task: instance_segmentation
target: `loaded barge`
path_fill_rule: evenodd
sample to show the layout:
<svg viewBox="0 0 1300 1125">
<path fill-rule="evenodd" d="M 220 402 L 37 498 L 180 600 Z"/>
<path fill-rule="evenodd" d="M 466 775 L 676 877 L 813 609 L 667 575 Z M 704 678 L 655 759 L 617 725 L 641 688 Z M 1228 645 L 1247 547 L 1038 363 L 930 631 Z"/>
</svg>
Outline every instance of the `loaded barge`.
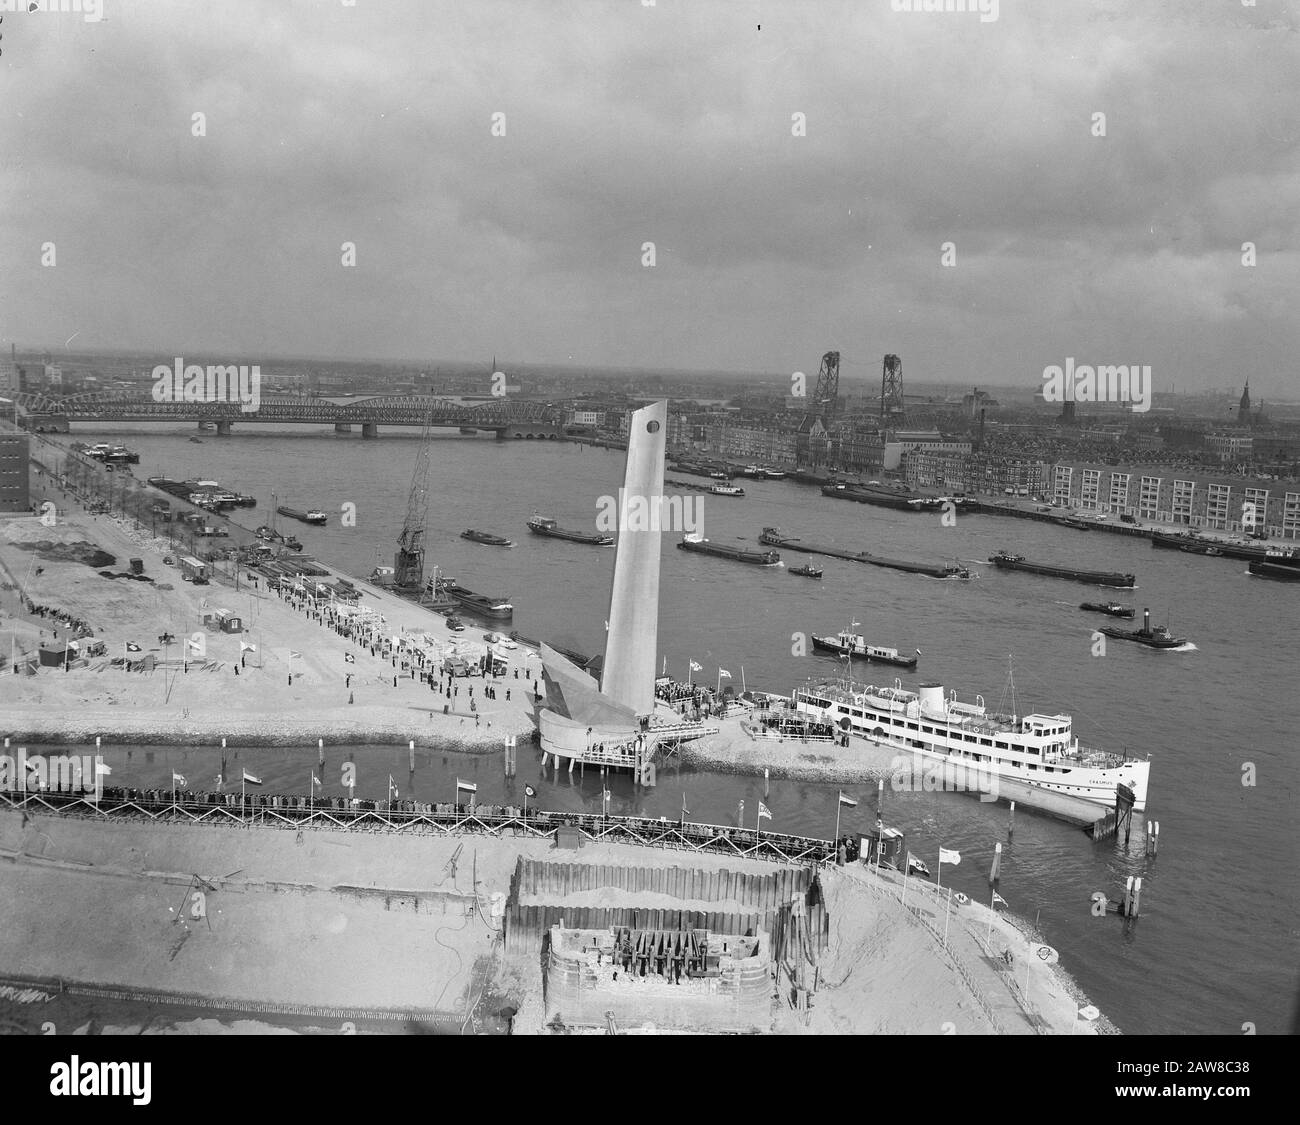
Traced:
<svg viewBox="0 0 1300 1125">
<path fill-rule="evenodd" d="M 1251 561 L 1248 567 L 1250 574 L 1268 579 L 1293 582 L 1300 582 L 1300 566 L 1290 565 L 1283 565 L 1273 561 Z"/>
<path fill-rule="evenodd" d="M 1192 554 L 1224 557 L 1253 562 L 1260 562 L 1286 567 L 1300 567 L 1300 550 L 1293 548 L 1260 547 L 1224 540 L 1207 539 L 1191 534 L 1176 534 L 1156 532 L 1150 537 L 1153 548 L 1173 549 Z"/>
<path fill-rule="evenodd" d="M 149 477 L 146 482 L 153 487 L 184 500 L 206 507 L 218 510 L 236 507 L 254 507 L 257 502 L 255 497 L 224 490 L 216 480 L 199 480 L 179 481 L 164 477 Z"/>
<path fill-rule="evenodd" d="M 970 579 L 970 573 L 967 568 L 953 564 L 932 564 L 874 556 L 867 552 L 855 552 L 808 543 L 795 537 L 784 535 L 778 527 L 765 527 L 759 537 L 760 541 L 766 545 L 784 547 L 812 554 L 819 554 L 876 566 L 943 579 L 951 578 Z"/>
<path fill-rule="evenodd" d="M 455 579 L 436 576 L 428 581 L 425 592 L 436 600 L 451 599 L 462 607 L 479 615 L 499 619 L 509 619 L 513 613 L 513 606 L 507 597 L 490 596 L 476 593 L 456 583 Z"/>
<path fill-rule="evenodd" d="M 278 514 L 310 524 L 320 526 L 327 523 L 328 517 L 325 512 L 315 509 L 303 511 L 284 505 L 279 505 L 276 510 Z"/>
<path fill-rule="evenodd" d="M 1046 576 L 1078 581 L 1099 585 L 1123 588 L 1131 588 L 1135 586 L 1135 575 L 1086 570 L 1028 562 L 1022 555 L 1000 552 L 988 560 L 1000 569 L 1019 570 Z"/>
<path fill-rule="evenodd" d="M 902 488 L 890 488 L 878 485 L 849 485 L 842 483 L 834 483 L 821 487 L 822 494 L 837 499 L 847 500 L 911 512 L 918 512 L 936 509 L 942 504 L 938 498 L 921 496 Z"/>
<path fill-rule="evenodd" d="M 679 549 L 690 552 L 712 555 L 754 565 L 769 566 L 779 565 L 781 560 L 780 555 L 774 551 L 755 551 L 713 543 L 696 534 L 688 534 L 677 545 Z"/>
<path fill-rule="evenodd" d="M 585 533 L 559 527 L 556 520 L 535 515 L 527 523 L 528 529 L 535 534 L 584 544 L 606 546 L 613 545 L 615 541 L 611 535 Z"/>
</svg>

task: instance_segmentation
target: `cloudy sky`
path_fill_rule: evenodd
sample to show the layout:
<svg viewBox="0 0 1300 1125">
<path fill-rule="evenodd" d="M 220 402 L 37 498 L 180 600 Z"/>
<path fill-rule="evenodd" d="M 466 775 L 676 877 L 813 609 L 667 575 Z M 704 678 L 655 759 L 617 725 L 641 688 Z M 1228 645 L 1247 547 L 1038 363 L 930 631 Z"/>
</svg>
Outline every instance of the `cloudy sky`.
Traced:
<svg viewBox="0 0 1300 1125">
<path fill-rule="evenodd" d="M 898 352 L 910 380 L 1039 385 L 1046 364 L 1150 363 L 1158 390 L 1238 386 L 1249 375 L 1255 395 L 1300 398 L 1300 46 L 1295 9 L 1278 0 L 1000 0 L 995 21 L 967 12 L 895 12 L 903 0 L 538 0 L 204 0 L 102 0 L 103 13 L 5 12 L 0 107 L 0 338 L 21 347 L 156 348 L 162 353 L 522 360 L 543 363 L 815 372 L 822 351 L 840 349 L 845 377 L 878 377 L 881 354 Z M 355 243 L 356 266 L 343 266 L 342 243 Z M 1242 265 L 1244 242 L 1254 243 L 1257 265 Z M 655 244 L 655 265 L 643 266 L 643 243 Z"/>
</svg>

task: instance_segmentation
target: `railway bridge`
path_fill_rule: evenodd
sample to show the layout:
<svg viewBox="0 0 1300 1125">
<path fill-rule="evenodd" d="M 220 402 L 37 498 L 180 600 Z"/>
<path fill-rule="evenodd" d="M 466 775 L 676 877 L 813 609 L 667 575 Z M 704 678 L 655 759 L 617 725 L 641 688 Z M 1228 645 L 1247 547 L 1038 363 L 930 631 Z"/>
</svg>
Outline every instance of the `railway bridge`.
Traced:
<svg viewBox="0 0 1300 1125">
<path fill-rule="evenodd" d="M 560 410 L 551 404 L 508 397 L 470 403 L 426 396 L 376 396 L 344 402 L 288 396 L 264 396 L 255 410 L 246 411 L 238 401 L 200 402 L 157 402 L 151 395 L 134 390 L 128 393 L 98 392 L 62 397 L 24 391 L 13 397 L 28 428 L 36 432 L 68 432 L 72 423 L 166 423 L 189 422 L 213 426 L 219 436 L 229 435 L 233 425 L 259 423 L 333 425 L 336 432 L 345 433 L 359 425 L 363 438 L 377 437 L 381 425 L 421 428 L 427 416 L 433 427 L 495 432 L 497 438 L 551 440 L 563 437 Z"/>
</svg>

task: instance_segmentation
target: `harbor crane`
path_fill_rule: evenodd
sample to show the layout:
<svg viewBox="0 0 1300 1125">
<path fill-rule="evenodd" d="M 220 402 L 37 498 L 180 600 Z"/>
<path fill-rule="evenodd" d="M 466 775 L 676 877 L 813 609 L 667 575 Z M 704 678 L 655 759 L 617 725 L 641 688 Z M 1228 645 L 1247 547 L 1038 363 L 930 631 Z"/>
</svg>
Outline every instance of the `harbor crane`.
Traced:
<svg viewBox="0 0 1300 1125">
<path fill-rule="evenodd" d="M 428 490 L 431 454 L 431 413 L 426 411 L 414 470 L 412 476 L 405 519 L 398 541 L 398 548 L 395 556 L 393 582 L 396 589 L 419 592 L 422 588 L 425 551 L 424 547 L 429 503 Z"/>
</svg>

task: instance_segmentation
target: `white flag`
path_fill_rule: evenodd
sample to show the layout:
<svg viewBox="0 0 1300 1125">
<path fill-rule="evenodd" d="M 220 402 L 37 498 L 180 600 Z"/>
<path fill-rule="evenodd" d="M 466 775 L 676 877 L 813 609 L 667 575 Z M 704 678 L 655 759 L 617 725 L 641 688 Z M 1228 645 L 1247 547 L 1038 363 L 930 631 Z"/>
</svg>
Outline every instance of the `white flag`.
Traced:
<svg viewBox="0 0 1300 1125">
<path fill-rule="evenodd" d="M 1005 907 L 1009 905 L 1006 900 L 995 891 L 992 893 L 992 902 L 995 909 L 999 904 Z"/>
<path fill-rule="evenodd" d="M 693 671 L 702 671 L 702 665 L 698 664 L 692 660 L 690 662 L 690 669 Z"/>
<path fill-rule="evenodd" d="M 184 787 L 187 783 L 184 776 L 173 771 L 172 775 L 173 785 Z"/>
<path fill-rule="evenodd" d="M 243 770 L 242 775 L 243 781 L 252 784 L 261 785 L 263 780 L 250 774 L 247 770 Z"/>
<path fill-rule="evenodd" d="M 101 776 L 111 774 L 112 768 L 102 761 L 96 761 L 96 775 Z"/>
<path fill-rule="evenodd" d="M 731 673 L 724 669 L 719 668 L 719 678 L 732 678 Z"/>
<path fill-rule="evenodd" d="M 320 781 L 313 773 L 311 779 L 313 785 L 321 785 Z"/>
<path fill-rule="evenodd" d="M 256 652 L 256 645 L 252 643 L 240 641 L 240 649 L 241 653 L 247 651 Z"/>
<path fill-rule="evenodd" d="M 770 811 L 762 801 L 759 801 L 758 806 L 758 819 L 766 818 L 771 819 L 772 815 Z"/>
<path fill-rule="evenodd" d="M 940 847 L 939 852 L 939 859 L 941 863 L 946 863 L 952 865 L 958 865 L 961 860 L 959 851 L 955 850 L 950 850 Z"/>
</svg>

